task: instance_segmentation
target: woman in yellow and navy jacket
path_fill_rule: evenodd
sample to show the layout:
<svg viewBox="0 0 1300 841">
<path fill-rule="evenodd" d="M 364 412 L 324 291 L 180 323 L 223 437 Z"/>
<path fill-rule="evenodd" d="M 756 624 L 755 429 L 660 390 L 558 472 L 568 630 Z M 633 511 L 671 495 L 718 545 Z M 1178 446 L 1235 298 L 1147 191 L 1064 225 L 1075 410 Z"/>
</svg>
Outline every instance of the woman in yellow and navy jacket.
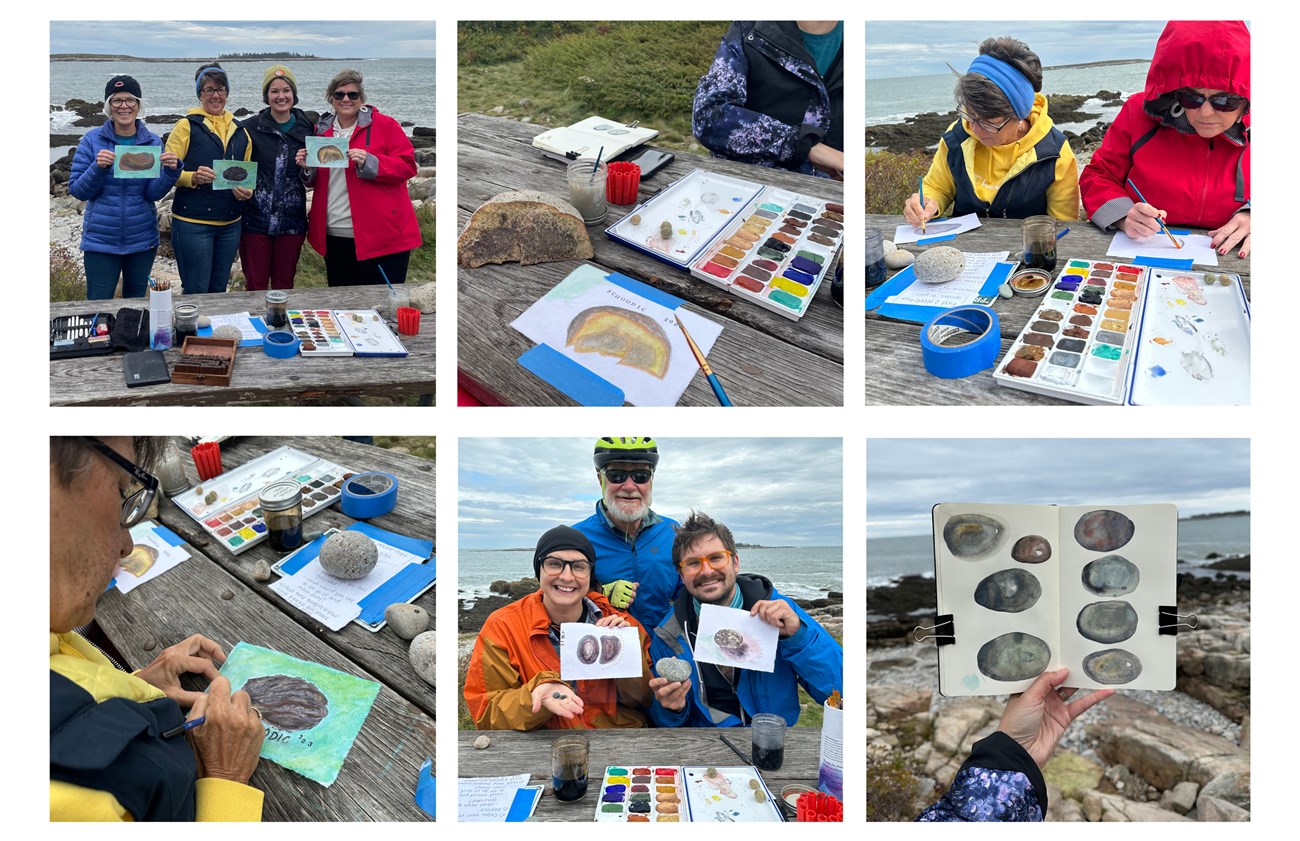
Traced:
<svg viewBox="0 0 1300 841">
<path fill-rule="evenodd" d="M 184 292 L 188 294 L 226 291 L 232 266 L 240 244 L 243 203 L 254 194 L 251 189 L 214 190 L 212 186 L 216 176 L 212 163 L 219 160 L 250 160 L 252 148 L 247 130 L 239 126 L 233 114 L 226 109 L 230 80 L 217 62 L 198 68 L 195 77 L 195 91 L 201 105 L 190 110 L 172 129 L 165 148 L 183 160 L 183 167 L 173 199 L 171 237 Z"/>
<path fill-rule="evenodd" d="M 1077 220 L 1079 207 L 1078 165 L 1067 140 L 1049 117 L 1047 98 L 1041 93 L 1042 71 L 1038 57 L 1023 42 L 1007 37 L 985 39 L 967 73 L 959 77 L 955 92 L 960 118 L 943 134 L 924 182 L 924 208 L 916 192 L 907 201 L 903 212 L 907 222 L 915 226 L 939 214 L 958 216 L 974 213 L 981 217 L 1018 218 L 1047 214 L 1062 220 Z"/>
</svg>

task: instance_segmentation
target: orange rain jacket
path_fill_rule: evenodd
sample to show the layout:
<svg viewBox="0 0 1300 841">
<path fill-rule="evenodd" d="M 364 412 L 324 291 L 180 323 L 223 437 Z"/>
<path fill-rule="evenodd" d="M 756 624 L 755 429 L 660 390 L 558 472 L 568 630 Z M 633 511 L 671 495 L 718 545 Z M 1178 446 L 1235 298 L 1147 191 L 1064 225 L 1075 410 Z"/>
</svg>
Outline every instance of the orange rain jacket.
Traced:
<svg viewBox="0 0 1300 841">
<path fill-rule="evenodd" d="M 586 598 L 604 615 L 619 613 L 638 629 L 642 645 L 642 675 L 638 678 L 561 681 L 559 657 L 547 634 L 551 623 L 540 590 L 492 613 L 483 625 L 474 647 L 465 681 L 464 696 L 477 728 L 486 730 L 581 729 L 647 726 L 644 711 L 654 696 L 647 683 L 652 676 L 648 657 L 649 639 L 643 627 L 629 615 L 616 610 L 600 592 L 590 592 Z M 554 682 L 568 685 L 584 702 L 583 716 L 564 720 L 544 708 L 533 714 L 531 692 L 539 683 Z"/>
</svg>

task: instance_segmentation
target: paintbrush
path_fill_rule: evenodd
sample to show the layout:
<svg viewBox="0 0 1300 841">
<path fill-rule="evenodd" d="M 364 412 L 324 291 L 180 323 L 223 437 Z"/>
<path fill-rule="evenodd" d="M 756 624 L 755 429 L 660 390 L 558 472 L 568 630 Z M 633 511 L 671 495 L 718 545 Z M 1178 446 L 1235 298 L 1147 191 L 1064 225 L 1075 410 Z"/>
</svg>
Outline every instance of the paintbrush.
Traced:
<svg viewBox="0 0 1300 841">
<path fill-rule="evenodd" d="M 752 757 L 747 757 L 730 741 L 726 739 L 725 735 L 719 734 L 720 740 L 725 744 L 747 765 L 752 765 Z"/>
<path fill-rule="evenodd" d="M 594 177 L 598 170 L 599 165 L 603 156 L 603 146 L 600 148 L 592 170 L 590 180 L 594 182 Z"/>
<path fill-rule="evenodd" d="M 168 730 L 161 734 L 161 738 L 170 738 L 195 728 L 205 723 L 205 716 L 200 716 L 174 728 Z"/>
<path fill-rule="evenodd" d="M 703 353 L 691 337 L 684 324 L 680 319 L 676 320 L 690 348 L 721 406 L 728 407 L 733 405 L 726 394 L 720 382 L 708 364 Z"/>
<path fill-rule="evenodd" d="M 1172 234 L 1165 225 L 1162 218 L 1158 216 L 1156 218 L 1162 232 L 1167 235 L 1177 249 L 1181 249 L 1184 245 L 1176 238 Z M 1140 191 L 1131 179 L 1127 179 L 1127 183 L 1134 191 L 1141 202 L 1149 204 Z"/>
<path fill-rule="evenodd" d="M 378 268 L 382 278 L 390 290 L 393 290 L 393 287 L 382 267 L 377 265 L 376 268 Z"/>
<path fill-rule="evenodd" d="M 926 231 L 925 208 L 925 204 L 923 188 L 923 176 L 918 178 L 918 189 L 922 215 L 921 228 L 923 235 Z"/>
</svg>

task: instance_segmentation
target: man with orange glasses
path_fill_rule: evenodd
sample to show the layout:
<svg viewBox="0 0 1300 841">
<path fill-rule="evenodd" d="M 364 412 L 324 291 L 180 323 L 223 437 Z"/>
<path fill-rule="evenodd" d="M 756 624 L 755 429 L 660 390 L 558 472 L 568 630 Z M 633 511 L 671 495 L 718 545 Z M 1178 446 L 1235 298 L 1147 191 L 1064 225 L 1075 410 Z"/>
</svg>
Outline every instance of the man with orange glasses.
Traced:
<svg viewBox="0 0 1300 841">
<path fill-rule="evenodd" d="M 656 726 L 747 726 L 756 713 L 775 713 L 794 726 L 800 715 L 797 687 L 802 685 L 817 704 L 824 703 L 833 691 L 843 689 L 843 649 L 834 638 L 763 576 L 739 573 L 740 560 L 731 530 L 702 513 L 694 512 L 677 530 L 671 553 L 683 586 L 670 611 L 653 633 L 650 652 L 653 661 L 673 656 L 691 665 L 691 678 L 676 682 L 657 676 L 648 683 L 656 695 L 648 713 Z M 695 635 L 702 603 L 742 609 L 778 628 L 778 646 L 772 673 L 694 662 Z"/>
</svg>

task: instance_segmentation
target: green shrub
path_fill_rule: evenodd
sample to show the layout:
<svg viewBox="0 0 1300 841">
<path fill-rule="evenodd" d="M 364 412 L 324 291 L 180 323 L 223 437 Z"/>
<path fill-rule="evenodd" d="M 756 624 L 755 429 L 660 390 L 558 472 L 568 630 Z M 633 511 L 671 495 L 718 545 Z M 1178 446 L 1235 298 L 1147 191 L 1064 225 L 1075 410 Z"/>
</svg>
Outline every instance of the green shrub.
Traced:
<svg viewBox="0 0 1300 841">
<path fill-rule="evenodd" d="M 886 151 L 866 152 L 865 166 L 866 212 L 870 214 L 882 214 L 901 215 L 907 198 L 917 191 L 918 178 L 923 177 L 928 170 L 933 156 L 925 152 L 916 152 L 897 154 Z"/>
<path fill-rule="evenodd" d="M 50 302 L 56 302 L 86 300 L 87 295 L 86 282 L 84 277 L 81 258 L 78 252 L 64 246 L 51 244 L 50 249 Z"/>
<path fill-rule="evenodd" d="M 587 30 L 595 30 L 600 24 L 590 22 L 535 21 L 486 21 L 460 23 L 457 30 L 458 46 L 458 65 L 463 66 L 487 66 L 521 59 L 533 45 L 566 35 Z"/>
<path fill-rule="evenodd" d="M 893 753 L 884 758 L 868 757 L 866 781 L 867 821 L 912 821 L 916 816 L 913 812 L 918 780 L 900 753 Z"/>
</svg>

